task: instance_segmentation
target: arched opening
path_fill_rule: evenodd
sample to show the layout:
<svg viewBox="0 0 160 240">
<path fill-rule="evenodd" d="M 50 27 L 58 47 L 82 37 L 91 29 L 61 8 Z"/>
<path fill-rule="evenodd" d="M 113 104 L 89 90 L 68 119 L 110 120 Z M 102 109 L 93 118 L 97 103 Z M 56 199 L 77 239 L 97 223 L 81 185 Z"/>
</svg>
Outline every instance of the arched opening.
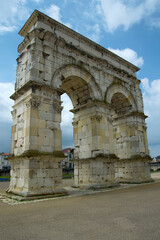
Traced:
<svg viewBox="0 0 160 240">
<path fill-rule="evenodd" d="M 74 165 L 72 161 L 74 154 L 74 149 L 73 132 L 73 128 L 72 124 L 73 118 L 73 113 L 69 111 L 73 108 L 73 107 L 72 103 L 69 97 L 65 92 L 61 97 L 62 105 L 63 108 L 61 118 L 61 122 L 62 140 L 62 150 L 65 156 L 63 160 L 62 161 L 62 175 L 63 179 L 65 179 L 65 184 L 67 180 L 66 179 L 69 179 L 69 185 L 71 185 L 73 184 L 73 180 L 71 183 L 70 179 L 72 179 L 74 175 Z"/>
<path fill-rule="evenodd" d="M 112 116 L 113 118 L 123 116 L 130 112 L 132 108 L 132 106 L 128 99 L 121 93 L 117 92 L 119 93 L 115 93 L 112 97 L 111 102 Z"/>
<path fill-rule="evenodd" d="M 130 114 L 133 110 L 132 104 L 130 102 L 128 98 L 118 91 L 117 93 L 114 93 L 111 99 L 111 114 L 114 136 L 115 152 L 117 156 L 121 159 L 129 158 L 132 154 L 131 154 L 133 146 L 132 142 L 132 138 L 136 137 L 135 136 L 135 133 L 133 125 L 132 127 L 129 120 L 128 122 L 129 116 L 129 112 Z"/>
<path fill-rule="evenodd" d="M 62 117 L 62 121 L 61 125 L 62 135 L 62 147 L 63 151 L 66 156 L 65 160 L 63 161 L 62 162 L 63 174 L 64 178 L 68 176 L 68 178 L 73 176 L 74 169 L 74 165 L 72 161 L 72 158 L 76 158 L 82 151 L 83 146 L 87 140 L 86 137 L 84 130 L 85 126 L 82 127 L 79 123 L 82 119 L 82 122 L 86 116 L 84 118 L 84 114 L 82 109 L 90 102 L 91 102 L 91 92 L 92 92 L 87 82 L 81 78 L 77 76 L 70 76 L 62 80 L 61 90 L 65 93 L 61 95 L 62 107 L 63 105 Z M 70 180 L 69 183 L 73 184 Z"/>
<path fill-rule="evenodd" d="M 75 99 L 71 99 L 74 107 L 76 107 L 76 105 L 85 103 L 86 99 L 84 96 L 84 94 L 88 94 L 88 89 L 89 91 L 89 98 L 93 100 L 97 100 L 101 101 L 103 97 L 102 94 L 101 90 L 99 86 L 96 82 L 94 78 L 89 71 L 88 71 L 84 68 L 78 65 L 71 64 L 67 64 L 57 69 L 53 75 L 51 82 L 51 86 L 55 87 L 53 88 L 64 90 L 69 96 L 71 98 L 70 92 L 75 92 L 76 95 L 76 90 L 79 94 L 79 97 L 76 99 L 81 101 L 79 102 L 78 103 Z M 81 99 L 82 94 L 83 91 L 83 100 L 82 97 Z"/>
<path fill-rule="evenodd" d="M 115 113 L 116 113 L 117 111 L 118 115 L 122 115 L 127 113 L 127 109 L 129 112 L 130 110 L 135 111 L 137 111 L 137 104 L 134 97 L 130 91 L 127 88 L 120 84 L 112 83 L 108 88 L 105 94 L 105 99 L 107 103 L 112 104 L 114 110 L 116 110 Z"/>
<path fill-rule="evenodd" d="M 91 100 L 89 88 L 88 84 L 81 78 L 76 76 L 73 76 L 69 77 L 64 80 L 63 81 L 61 88 L 65 91 L 70 98 L 72 102 L 74 108 L 78 107 L 87 103 Z"/>
<path fill-rule="evenodd" d="M 61 120 L 62 138 L 62 149 L 67 148 L 72 148 L 74 147 L 73 136 L 73 128 L 72 124 L 73 118 L 73 113 L 69 111 L 73 108 L 73 107 L 72 103 L 69 97 L 65 92 L 61 97 L 62 105 L 63 108 L 62 113 Z"/>
</svg>

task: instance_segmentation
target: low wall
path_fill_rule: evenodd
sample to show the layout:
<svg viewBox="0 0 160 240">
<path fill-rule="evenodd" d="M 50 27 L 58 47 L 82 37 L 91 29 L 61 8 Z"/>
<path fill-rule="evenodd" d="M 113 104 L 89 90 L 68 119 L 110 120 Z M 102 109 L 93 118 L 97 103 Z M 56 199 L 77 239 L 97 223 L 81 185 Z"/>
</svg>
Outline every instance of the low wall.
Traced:
<svg viewBox="0 0 160 240">
<path fill-rule="evenodd" d="M 160 162 L 153 162 L 149 163 L 150 167 L 151 172 L 152 171 L 155 171 L 160 170 Z"/>
</svg>

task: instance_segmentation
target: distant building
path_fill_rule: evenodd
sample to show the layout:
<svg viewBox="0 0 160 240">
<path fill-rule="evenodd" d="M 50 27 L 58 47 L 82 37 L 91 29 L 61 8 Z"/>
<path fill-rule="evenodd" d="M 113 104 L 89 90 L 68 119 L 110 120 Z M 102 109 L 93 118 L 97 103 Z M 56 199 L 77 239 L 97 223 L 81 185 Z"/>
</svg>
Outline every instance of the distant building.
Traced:
<svg viewBox="0 0 160 240">
<path fill-rule="evenodd" d="M 157 162 L 156 158 L 155 157 L 152 159 L 152 163 Z"/>
<path fill-rule="evenodd" d="M 73 148 L 65 148 L 67 149 L 62 149 L 63 152 L 66 157 L 63 161 L 62 159 L 62 168 L 65 169 L 70 169 L 74 167 L 74 165 L 71 161 L 72 158 L 73 160 L 74 150 Z"/>
<path fill-rule="evenodd" d="M 7 153 L 0 153 L 0 170 L 10 170 L 10 164 L 8 160 L 8 156 L 11 154 Z"/>
<path fill-rule="evenodd" d="M 160 156 L 157 156 L 156 159 L 157 162 L 160 162 Z"/>
<path fill-rule="evenodd" d="M 160 162 L 160 156 L 156 156 L 158 157 L 154 157 L 152 160 L 152 162 Z"/>
<path fill-rule="evenodd" d="M 158 157 L 155 157 L 151 160 L 153 161 L 149 163 L 151 171 L 160 171 L 160 156 L 156 156 Z"/>
</svg>

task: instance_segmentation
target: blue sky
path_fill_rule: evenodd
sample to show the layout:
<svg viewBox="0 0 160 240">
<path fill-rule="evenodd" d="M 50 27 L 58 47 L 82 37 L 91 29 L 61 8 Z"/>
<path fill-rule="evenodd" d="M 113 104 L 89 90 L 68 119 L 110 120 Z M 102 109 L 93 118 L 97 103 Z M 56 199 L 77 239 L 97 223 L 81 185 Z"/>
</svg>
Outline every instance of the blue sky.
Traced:
<svg viewBox="0 0 160 240">
<path fill-rule="evenodd" d="M 10 152 L 10 137 L 12 121 L 10 112 L 13 102 L 8 98 L 14 92 L 14 84 L 16 80 L 16 58 L 18 57 L 17 46 L 24 39 L 17 34 L 21 28 L 35 9 L 39 10 L 76 31 L 89 38 L 106 48 L 112 51 L 141 68 L 141 70 L 137 73 L 137 77 L 142 81 L 141 86 L 144 99 L 144 106 L 145 114 L 149 116 L 147 120 L 149 148 L 151 156 L 155 156 L 160 155 L 160 1 L 158 0 L 76 0 L 1 0 L 0 17 L 0 108 L 0 151 Z M 67 96 L 63 96 L 64 106 L 62 127 L 63 133 L 63 147 L 73 146 L 72 135 L 72 127 L 71 122 L 72 114 L 67 111 L 73 107 Z"/>
</svg>

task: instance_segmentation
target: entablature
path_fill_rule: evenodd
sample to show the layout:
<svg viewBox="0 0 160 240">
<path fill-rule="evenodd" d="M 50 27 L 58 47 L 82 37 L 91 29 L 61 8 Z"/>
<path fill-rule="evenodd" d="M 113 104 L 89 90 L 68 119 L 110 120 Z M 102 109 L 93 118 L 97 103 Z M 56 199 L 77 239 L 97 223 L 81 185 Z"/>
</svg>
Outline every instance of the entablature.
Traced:
<svg viewBox="0 0 160 240">
<path fill-rule="evenodd" d="M 101 59 L 106 60 L 104 59 L 109 59 L 114 62 L 115 62 L 114 65 L 119 64 L 117 65 L 121 64 L 124 68 L 128 68 L 129 69 L 135 73 L 139 70 L 139 68 L 125 60 L 113 53 L 112 52 L 96 43 L 80 34 L 60 23 L 44 14 L 36 10 L 32 13 L 32 15 L 31 16 L 22 28 L 19 33 L 21 36 L 25 37 L 30 31 L 38 26 L 38 23 L 42 22 L 42 23 L 46 25 L 46 29 L 50 29 L 51 33 L 55 33 L 58 35 L 61 33 L 63 39 L 66 35 L 66 39 L 70 39 L 73 38 L 74 42 L 76 39 L 78 44 L 75 47 L 83 49 L 86 45 L 87 47 L 86 52 L 91 52 L 91 48 L 93 53 L 94 51 L 94 55 L 98 55 Z M 67 43 L 71 44 L 75 45 L 69 40 L 70 42 Z"/>
<path fill-rule="evenodd" d="M 116 78 L 121 78 L 123 81 L 128 82 L 128 79 L 134 82 L 139 84 L 140 80 L 137 79 L 134 74 L 132 74 L 121 67 L 118 67 L 113 64 L 113 62 L 110 62 L 105 59 L 101 58 L 90 53 L 70 43 L 67 43 L 65 39 L 59 37 L 54 33 L 48 32 L 44 32 L 44 30 L 35 28 L 30 32 L 27 35 L 23 41 L 19 46 L 18 51 L 22 52 L 20 56 L 24 54 L 23 52 L 25 48 L 30 46 L 30 41 L 32 41 L 32 46 L 34 46 L 34 49 L 39 51 L 40 49 L 36 47 L 36 39 L 33 41 L 31 40 L 34 38 L 41 36 L 41 40 L 45 40 L 45 41 L 45 47 L 49 47 L 53 53 L 59 53 L 63 56 L 71 59 L 71 61 L 76 61 L 77 54 L 79 59 L 78 59 L 76 63 L 76 64 L 81 65 L 85 64 L 89 62 L 91 62 L 90 63 L 89 67 L 93 68 L 97 68 L 100 71 L 102 71 Z M 48 44 L 50 40 L 46 40 L 45 39 L 45 35 L 49 34 L 51 39 L 52 39 L 52 45 Z M 49 53 L 45 53 L 44 47 L 43 50 L 43 55 L 47 54 L 48 57 Z M 84 58 L 84 63 L 82 60 L 78 60 L 82 57 L 83 60 Z"/>
</svg>

